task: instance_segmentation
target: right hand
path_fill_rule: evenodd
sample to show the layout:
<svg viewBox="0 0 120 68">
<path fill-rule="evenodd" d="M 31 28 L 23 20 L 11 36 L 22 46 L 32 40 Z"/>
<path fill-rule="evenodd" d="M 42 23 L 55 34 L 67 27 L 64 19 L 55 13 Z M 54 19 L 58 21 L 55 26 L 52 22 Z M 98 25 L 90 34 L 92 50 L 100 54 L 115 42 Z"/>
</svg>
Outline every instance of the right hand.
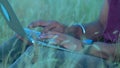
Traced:
<svg viewBox="0 0 120 68">
<path fill-rule="evenodd" d="M 49 42 L 49 44 L 53 45 L 57 45 L 62 46 L 66 48 L 71 50 L 75 50 L 80 51 L 83 47 L 82 48 L 83 43 L 79 40 L 67 34 L 57 32 L 53 32 L 49 31 L 49 32 L 42 34 L 41 34 L 39 39 L 37 40 L 48 40 Z"/>
<path fill-rule="evenodd" d="M 27 26 L 30 28 L 43 27 L 44 28 L 43 31 L 44 32 L 52 31 L 57 32 L 64 33 L 65 31 L 66 26 L 59 23 L 60 22 L 54 21 L 46 21 L 41 20 L 33 22 Z"/>
</svg>

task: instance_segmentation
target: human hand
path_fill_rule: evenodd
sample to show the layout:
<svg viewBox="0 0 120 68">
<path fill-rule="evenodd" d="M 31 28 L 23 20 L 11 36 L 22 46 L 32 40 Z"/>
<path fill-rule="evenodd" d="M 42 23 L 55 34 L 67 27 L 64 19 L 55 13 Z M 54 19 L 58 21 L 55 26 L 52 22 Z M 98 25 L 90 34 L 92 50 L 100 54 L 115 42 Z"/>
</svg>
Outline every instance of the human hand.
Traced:
<svg viewBox="0 0 120 68">
<path fill-rule="evenodd" d="M 55 45 L 59 45 L 71 50 L 81 50 L 82 46 L 82 43 L 80 42 L 81 41 L 71 36 L 57 32 L 50 32 L 49 30 L 49 32 L 42 34 L 41 33 L 40 40 L 49 40 L 49 42 L 47 43 Z"/>
<path fill-rule="evenodd" d="M 63 33 L 64 32 L 66 27 L 58 22 L 56 21 L 46 21 L 41 20 L 33 22 L 27 26 L 30 28 L 43 27 L 43 29 L 44 27 L 43 32 L 53 31 Z"/>
</svg>

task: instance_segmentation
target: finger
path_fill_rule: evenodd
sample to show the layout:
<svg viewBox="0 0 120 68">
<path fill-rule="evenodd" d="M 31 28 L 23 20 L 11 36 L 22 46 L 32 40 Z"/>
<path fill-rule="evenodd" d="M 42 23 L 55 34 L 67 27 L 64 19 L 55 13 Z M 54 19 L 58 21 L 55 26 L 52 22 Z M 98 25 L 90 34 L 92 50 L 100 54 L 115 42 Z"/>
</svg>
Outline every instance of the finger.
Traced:
<svg viewBox="0 0 120 68">
<path fill-rule="evenodd" d="M 46 27 L 45 27 L 43 31 L 45 32 L 57 30 L 55 29 L 59 28 L 60 29 L 57 22 L 53 21 L 48 21 L 48 23 L 51 23 Z"/>
<path fill-rule="evenodd" d="M 58 32 L 52 32 L 50 31 L 45 34 L 49 35 L 53 35 L 53 37 L 50 37 L 57 40 L 60 40 L 61 41 L 66 39 L 66 35 L 62 34 Z"/>
<path fill-rule="evenodd" d="M 47 32 L 49 33 L 44 33 L 40 35 L 40 39 L 42 40 L 47 39 L 60 39 L 60 37 L 59 33 L 55 32 Z"/>
<path fill-rule="evenodd" d="M 48 40 L 46 41 L 50 44 L 58 44 L 58 45 L 62 42 L 60 41 L 64 41 L 60 39 L 62 38 L 58 37 L 58 35 L 47 35 L 43 37 L 42 36 L 41 40 Z"/>
<path fill-rule="evenodd" d="M 60 28 L 54 28 L 49 31 L 52 31 L 62 33 L 64 32 L 64 29 Z"/>
<path fill-rule="evenodd" d="M 44 33 L 40 35 L 56 35 L 61 36 L 62 34 L 58 32 L 53 31 L 49 31 L 45 33 L 43 32 Z"/>
<path fill-rule="evenodd" d="M 48 33 L 46 32 L 53 31 L 51 30 L 55 28 L 55 27 L 51 25 L 46 26 L 43 30 L 43 32 Z"/>
<path fill-rule="evenodd" d="M 49 26 L 47 25 L 50 24 L 45 21 L 40 21 L 42 20 L 33 22 L 27 26 L 30 28 L 40 27 L 44 27 Z"/>
<path fill-rule="evenodd" d="M 39 37 L 40 38 L 51 38 L 59 33 L 55 32 L 49 32 L 51 31 L 44 33 L 46 32 L 43 32 L 41 33 Z"/>
</svg>

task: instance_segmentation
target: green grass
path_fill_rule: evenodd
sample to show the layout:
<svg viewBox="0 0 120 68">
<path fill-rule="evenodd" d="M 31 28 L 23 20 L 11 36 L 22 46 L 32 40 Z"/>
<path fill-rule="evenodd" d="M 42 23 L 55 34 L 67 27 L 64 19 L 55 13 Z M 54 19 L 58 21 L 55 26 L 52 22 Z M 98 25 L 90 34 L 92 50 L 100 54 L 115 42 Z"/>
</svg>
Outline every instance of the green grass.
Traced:
<svg viewBox="0 0 120 68">
<path fill-rule="evenodd" d="M 59 23 L 63 23 L 69 25 L 70 25 L 74 23 L 85 23 L 96 20 L 99 16 L 99 15 L 103 1 L 104 0 L 58 0 L 60 1 L 56 0 L 9 0 L 11 5 L 12 5 L 12 6 L 20 21 L 23 26 L 25 27 L 30 23 L 37 20 L 53 20 L 61 22 Z M 0 38 L 1 36 L 0 43 L 1 43 L 5 40 L 9 38 L 13 33 L 8 27 L 1 15 L 0 16 L 0 24 L 1 22 L 0 29 Z"/>
<path fill-rule="evenodd" d="M 59 22 L 63 24 L 70 25 L 76 23 L 87 23 L 95 20 L 98 19 L 100 13 L 101 7 L 102 9 L 103 0 L 9 0 L 9 1 L 18 17 L 22 25 L 25 27 L 33 21 L 40 20 L 54 20 Z M 0 43 L 3 43 L 4 41 L 9 39 L 14 33 L 8 26 L 5 22 L 5 21 L 1 15 L 0 13 L 0 36 L 1 40 L 0 38 Z M 41 56 L 40 57 L 42 58 L 38 59 L 42 62 L 39 62 L 39 64 L 36 63 L 33 67 L 33 68 L 37 68 L 37 67 L 39 68 L 38 66 L 40 66 L 40 68 L 43 68 L 44 68 L 45 65 L 47 65 L 47 68 L 54 68 L 54 64 L 55 64 L 56 61 L 53 59 L 51 57 L 55 55 L 52 55 L 52 50 L 50 50 L 50 54 L 49 52 L 48 57 L 44 57 L 43 59 L 42 55 L 44 54 L 40 53 Z M 69 59 L 70 58 L 66 59 L 66 61 L 61 68 L 63 68 L 63 66 L 65 66 L 64 68 L 70 68 L 69 65 L 71 65 L 71 68 L 72 68 L 71 62 L 72 63 Z M 30 66 L 29 64 L 27 68 L 30 68 L 31 64 Z M 55 61 L 55 62 L 54 63 L 49 63 L 53 61 Z M 74 67 L 74 64 L 73 65 Z"/>
</svg>

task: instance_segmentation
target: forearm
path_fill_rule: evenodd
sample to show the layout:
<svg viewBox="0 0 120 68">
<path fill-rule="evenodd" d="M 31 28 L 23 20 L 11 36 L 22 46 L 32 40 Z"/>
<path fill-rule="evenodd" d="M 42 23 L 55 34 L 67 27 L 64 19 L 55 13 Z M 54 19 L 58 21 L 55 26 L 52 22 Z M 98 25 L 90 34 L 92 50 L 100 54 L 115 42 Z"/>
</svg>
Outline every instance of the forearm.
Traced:
<svg viewBox="0 0 120 68">
<path fill-rule="evenodd" d="M 90 24 L 83 24 L 84 27 L 86 31 L 87 32 L 83 35 L 86 36 L 88 38 L 92 39 L 97 37 L 102 34 L 104 30 L 106 27 L 108 16 L 109 5 L 108 4 L 108 0 L 105 0 L 104 4 L 101 10 L 100 16 L 99 16 L 98 20 L 91 22 L 88 23 Z M 71 33 L 76 37 L 80 38 L 81 35 L 82 37 L 83 33 L 81 27 L 78 28 L 74 27 L 69 27 L 68 30 L 66 30 L 67 33 Z M 70 29 L 71 29 L 71 30 L 70 31 Z"/>
<path fill-rule="evenodd" d="M 93 39 L 100 36 L 100 34 L 101 36 L 104 30 L 103 26 L 101 25 L 99 20 L 97 20 L 95 21 L 84 25 L 85 31 L 86 29 L 85 37 L 88 38 Z"/>
<path fill-rule="evenodd" d="M 116 51 L 120 49 L 116 49 L 119 48 L 116 44 L 108 44 L 108 43 L 104 43 L 104 42 L 96 42 L 90 46 L 89 52 L 87 52 L 88 54 L 93 55 L 98 57 L 104 58 L 104 59 L 112 59 L 112 60 L 116 60 L 116 58 L 120 58 L 120 54 L 119 51 Z M 117 57 L 115 58 L 115 57 Z"/>
<path fill-rule="evenodd" d="M 79 39 L 80 39 L 80 37 L 84 35 L 86 38 L 92 39 L 97 37 L 101 35 L 103 33 L 104 29 L 102 25 L 101 25 L 99 20 L 86 24 L 83 24 L 84 30 L 85 28 L 86 33 L 84 34 L 82 28 L 79 26 L 71 26 L 67 28 L 65 32 L 68 34 L 73 36 Z"/>
</svg>

